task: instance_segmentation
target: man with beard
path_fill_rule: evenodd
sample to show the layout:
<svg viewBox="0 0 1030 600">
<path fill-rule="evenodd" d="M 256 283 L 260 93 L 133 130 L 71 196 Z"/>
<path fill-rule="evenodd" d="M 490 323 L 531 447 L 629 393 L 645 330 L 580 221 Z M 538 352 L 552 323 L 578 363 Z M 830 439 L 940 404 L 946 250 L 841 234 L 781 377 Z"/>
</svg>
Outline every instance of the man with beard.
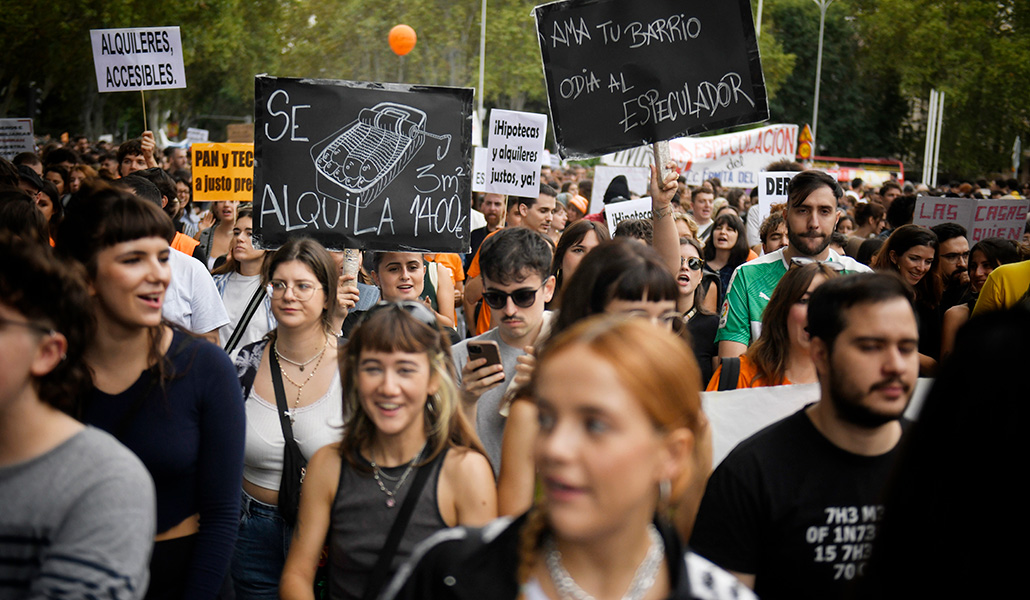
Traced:
<svg viewBox="0 0 1030 600">
<path fill-rule="evenodd" d="M 720 328 L 716 336 L 720 357 L 736 357 L 744 353 L 748 346 L 760 336 L 763 312 L 771 297 L 775 287 L 792 263 L 803 264 L 814 261 L 825 262 L 832 268 L 844 272 L 870 272 L 868 267 L 849 257 L 840 255 L 828 248 L 838 218 L 837 203 L 844 193 L 834 178 L 821 171 L 807 170 L 794 176 L 788 186 L 788 200 L 784 215 L 787 226 L 788 246 L 743 264 L 734 272 L 721 309 Z"/>
<path fill-rule="evenodd" d="M 901 280 L 888 274 L 860 274 L 831 279 L 815 290 L 809 299 L 807 328 L 811 336 L 810 352 L 820 381 L 821 400 L 745 439 L 725 458 L 709 479 L 689 545 L 697 552 L 731 572 L 763 598 L 842 598 L 853 580 L 863 576 L 884 510 L 879 498 L 890 474 L 906 424 L 902 418 L 918 379 L 918 331 L 910 292 Z"/>
<path fill-rule="evenodd" d="M 939 245 L 937 271 L 945 287 L 940 304 L 940 315 L 961 302 L 969 289 L 968 263 L 970 252 L 970 248 L 966 235 L 966 229 L 960 225 L 953 223 L 944 223 L 930 228 L 937 235 Z"/>
</svg>

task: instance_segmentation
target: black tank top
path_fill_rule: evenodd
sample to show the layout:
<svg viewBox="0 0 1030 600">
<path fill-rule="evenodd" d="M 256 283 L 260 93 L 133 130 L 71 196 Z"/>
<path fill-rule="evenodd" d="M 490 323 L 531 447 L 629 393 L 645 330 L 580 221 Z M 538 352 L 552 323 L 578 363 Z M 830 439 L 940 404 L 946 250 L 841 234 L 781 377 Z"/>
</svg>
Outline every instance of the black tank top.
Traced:
<svg viewBox="0 0 1030 600">
<path fill-rule="evenodd" d="M 331 512 L 329 570 L 330 598 L 334 600 L 359 600 L 368 584 L 367 579 L 377 560 L 395 519 L 412 485 L 416 471 L 411 472 L 401 488 L 395 495 L 395 505 L 389 508 L 386 503 L 387 497 L 381 490 L 370 472 L 359 472 L 344 458 L 341 467 L 340 481 Z M 421 467 L 432 469 L 419 498 L 392 562 L 390 571 L 391 576 L 410 555 L 417 544 L 437 531 L 448 527 L 440 513 L 437 490 L 440 471 L 447 448 L 438 459 Z M 400 477 L 407 465 L 380 469 L 388 475 L 395 478 Z M 383 482 L 391 491 L 397 482 L 387 480 Z M 367 460 L 358 455 L 357 460 L 371 468 Z"/>
</svg>

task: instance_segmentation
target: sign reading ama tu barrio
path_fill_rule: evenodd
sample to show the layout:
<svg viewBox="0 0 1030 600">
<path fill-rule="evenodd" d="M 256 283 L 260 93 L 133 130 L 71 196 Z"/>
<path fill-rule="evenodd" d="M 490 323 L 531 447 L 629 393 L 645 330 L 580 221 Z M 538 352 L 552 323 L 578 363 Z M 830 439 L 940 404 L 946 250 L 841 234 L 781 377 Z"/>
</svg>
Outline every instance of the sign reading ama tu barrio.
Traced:
<svg viewBox="0 0 1030 600">
<path fill-rule="evenodd" d="M 668 139 L 769 119 L 768 103 L 749 0 L 567 0 L 536 7 L 535 14 L 552 122 L 561 155 L 567 159 L 600 155 Z"/>
<path fill-rule="evenodd" d="M 255 241 L 265 248 L 279 248 L 290 236 L 310 235 L 329 249 L 356 248 L 387 251 L 468 252 L 472 159 L 472 89 L 382 83 L 280 78 L 259 75 L 256 79 L 255 173 L 254 178 Z"/>
</svg>

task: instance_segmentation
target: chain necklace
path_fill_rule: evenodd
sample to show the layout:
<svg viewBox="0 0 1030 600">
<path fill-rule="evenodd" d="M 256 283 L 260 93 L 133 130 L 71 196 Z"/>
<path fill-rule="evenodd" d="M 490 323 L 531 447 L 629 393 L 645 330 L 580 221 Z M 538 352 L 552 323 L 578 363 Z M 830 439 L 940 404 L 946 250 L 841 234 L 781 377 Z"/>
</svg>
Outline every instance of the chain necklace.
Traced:
<svg viewBox="0 0 1030 600">
<path fill-rule="evenodd" d="M 328 345 L 328 337 L 326 337 L 325 343 L 322 349 L 315 355 L 303 362 L 296 362 L 286 357 L 279 352 L 277 348 L 277 339 L 273 346 L 274 352 L 279 359 L 293 365 L 298 367 L 300 371 L 304 372 L 304 367 L 317 359 L 320 359 Z"/>
<path fill-rule="evenodd" d="M 296 411 L 299 407 L 304 386 L 306 386 L 316 373 L 321 363 L 328 345 L 328 338 L 327 336 L 325 344 L 318 354 L 303 364 L 308 364 L 313 360 L 318 359 L 314 367 L 307 376 L 303 383 L 298 383 L 290 377 L 281 364 L 279 366 L 281 373 L 289 383 L 298 388 L 297 396 L 293 408 L 287 411 L 291 423 L 295 422 Z M 276 342 L 273 347 L 276 356 L 294 365 L 298 364 L 283 357 L 278 351 Z M 299 370 L 303 371 L 302 365 Z"/>
<path fill-rule="evenodd" d="M 408 463 L 406 468 L 398 480 L 397 484 L 393 490 L 389 490 L 385 485 L 383 481 L 386 475 L 376 463 L 374 459 L 374 450 L 369 450 L 372 457 L 369 462 L 373 470 L 373 476 L 380 489 L 387 497 L 385 503 L 388 508 L 392 508 L 396 505 L 395 494 L 403 485 L 415 466 L 419 461 L 428 443 L 427 441 L 413 459 Z"/>
<path fill-rule="evenodd" d="M 621 600 L 639 600 L 644 597 L 654 584 L 664 557 L 664 544 L 655 526 L 651 523 L 648 527 L 648 534 L 651 543 L 645 557 L 638 567 L 627 591 L 623 596 Z M 592 596 L 584 591 L 575 581 L 561 563 L 561 553 L 557 548 L 552 538 L 548 538 L 545 547 L 546 557 L 545 562 L 551 579 L 561 599 L 586 600 L 595 600 Z"/>
</svg>

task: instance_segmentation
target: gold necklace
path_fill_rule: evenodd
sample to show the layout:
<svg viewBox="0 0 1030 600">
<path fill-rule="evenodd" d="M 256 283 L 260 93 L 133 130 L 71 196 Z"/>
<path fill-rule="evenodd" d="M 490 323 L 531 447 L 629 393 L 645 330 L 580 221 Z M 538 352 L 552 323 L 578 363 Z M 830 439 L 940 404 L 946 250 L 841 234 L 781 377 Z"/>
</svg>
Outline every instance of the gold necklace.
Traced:
<svg viewBox="0 0 1030 600">
<path fill-rule="evenodd" d="M 312 379 L 320 365 L 325 354 L 325 351 L 328 345 L 328 337 L 326 337 L 325 345 L 318 355 L 318 359 L 315 365 L 303 383 L 299 384 L 290 377 L 281 364 L 279 366 L 281 373 L 289 383 L 298 388 L 298 392 L 295 402 L 294 407 L 288 411 L 291 423 L 295 422 L 295 417 L 296 411 L 299 407 L 304 386 Z M 282 358 L 276 347 L 274 349 L 276 356 Z"/>
</svg>

